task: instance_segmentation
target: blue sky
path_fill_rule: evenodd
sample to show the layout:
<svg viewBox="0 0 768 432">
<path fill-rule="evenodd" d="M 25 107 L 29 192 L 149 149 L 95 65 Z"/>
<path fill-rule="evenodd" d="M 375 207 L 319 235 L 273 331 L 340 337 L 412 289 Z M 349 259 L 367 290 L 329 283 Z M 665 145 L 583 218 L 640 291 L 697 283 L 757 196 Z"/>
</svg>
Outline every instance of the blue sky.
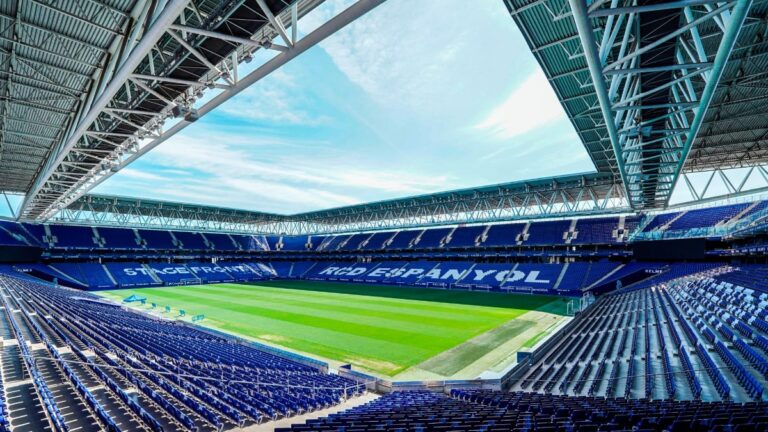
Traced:
<svg viewBox="0 0 768 432">
<path fill-rule="evenodd" d="M 282 213 L 293 213 L 392 198 L 539 177 L 594 170 L 592 164 L 539 67 L 501 1 L 427 0 L 390 0 L 234 98 L 100 185 L 94 192 L 199 203 Z M 299 30 L 306 32 L 350 1 L 331 1 L 300 22 Z"/>
</svg>

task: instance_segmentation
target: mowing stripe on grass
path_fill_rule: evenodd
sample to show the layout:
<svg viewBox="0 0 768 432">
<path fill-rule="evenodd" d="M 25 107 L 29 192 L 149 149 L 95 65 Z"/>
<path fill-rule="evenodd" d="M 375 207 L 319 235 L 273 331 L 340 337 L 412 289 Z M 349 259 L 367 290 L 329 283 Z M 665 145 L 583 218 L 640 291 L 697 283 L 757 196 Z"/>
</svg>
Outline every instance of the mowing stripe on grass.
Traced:
<svg viewBox="0 0 768 432">
<path fill-rule="evenodd" d="M 317 328 L 332 330 L 344 328 L 347 333 L 363 336 L 382 335 L 384 339 L 407 340 L 423 337 L 427 335 L 432 337 L 434 342 L 442 345 L 451 343 L 453 339 L 445 336 L 447 328 L 420 324 L 416 321 L 400 321 L 389 319 L 367 319 L 365 313 L 351 314 L 327 312 L 314 309 L 314 305 L 307 304 L 303 307 L 298 307 L 285 303 L 273 302 L 269 303 L 245 300 L 226 300 L 220 296 L 202 295 L 195 293 L 188 293 L 187 295 L 177 297 L 177 301 L 186 302 L 190 304 L 216 302 L 217 307 L 231 312 L 242 313 L 289 322 L 299 322 Z M 355 326 L 348 326 L 352 322 L 356 322 Z"/>
<path fill-rule="evenodd" d="M 401 321 L 418 323 L 424 326 L 424 317 L 430 318 L 427 325 L 438 328 L 447 327 L 462 327 L 468 324 L 485 322 L 483 318 L 467 312 L 472 310 L 476 307 L 454 305 L 442 308 L 442 312 L 434 311 L 425 311 L 423 305 L 404 304 L 397 306 L 391 306 L 379 304 L 374 301 L 362 302 L 355 299 L 355 303 L 342 302 L 335 298 L 330 298 L 321 296 L 313 297 L 311 303 L 304 297 L 299 298 L 293 290 L 285 289 L 263 290 L 253 292 L 254 288 L 248 287 L 251 292 L 240 290 L 233 290 L 232 297 L 238 297 L 238 302 L 247 302 L 247 304 L 261 304 L 268 301 L 270 305 L 281 305 L 300 308 L 309 305 L 313 311 L 325 311 L 332 312 L 333 316 L 340 314 L 348 314 L 350 319 L 359 319 L 354 316 L 362 316 L 366 318 L 376 318 L 394 323 Z M 207 293 L 213 299 L 221 299 L 221 290 L 195 290 L 194 295 L 202 297 Z M 498 314 L 505 317 L 516 314 L 514 310 L 500 308 Z M 517 310 L 518 314 L 525 312 Z"/>
<path fill-rule="evenodd" d="M 503 329 L 493 330 L 531 310 L 545 310 L 563 314 L 566 303 L 556 297 L 498 294 L 399 287 L 302 281 L 279 281 L 250 284 L 228 284 L 119 290 L 102 293 L 108 297 L 119 300 L 133 294 L 139 294 L 160 305 L 187 310 L 189 314 L 206 314 L 202 325 L 257 339 L 328 359 L 352 363 L 372 371 L 392 376 L 410 367 L 435 358 L 435 369 L 444 372 L 458 370 L 480 357 L 502 338 L 512 334 Z M 443 361 L 452 349 L 451 361 L 443 365 L 438 354 L 443 353 Z M 483 341 L 488 343 L 464 343 L 469 340 Z"/>
<path fill-rule="evenodd" d="M 232 302 L 224 301 L 218 297 L 210 297 L 193 294 L 188 294 L 187 298 L 196 301 L 216 301 L 222 309 L 232 312 L 254 315 L 280 321 L 297 322 L 317 328 L 330 330 L 343 329 L 350 334 L 368 337 L 382 335 L 383 339 L 404 340 L 415 339 L 425 337 L 420 331 L 412 326 L 407 326 L 411 330 L 402 330 L 395 328 L 392 324 L 387 322 L 392 320 L 371 320 L 367 322 L 363 320 L 364 315 L 350 316 L 339 313 L 332 319 L 331 314 L 313 313 L 310 305 L 303 308 L 293 307 L 286 303 L 275 303 L 262 307 L 253 302 L 243 301 Z M 435 343 L 450 343 L 451 339 L 436 335 L 431 335 Z M 355 325 L 348 325 L 354 321 Z"/>
<path fill-rule="evenodd" d="M 501 308 L 512 308 L 528 310 L 534 310 L 540 307 L 548 305 L 560 297 L 552 296 L 524 294 L 508 294 L 504 293 L 433 289 L 404 286 L 378 285 L 306 281 L 271 281 L 267 282 L 256 282 L 245 285 L 251 285 L 284 288 L 297 290 L 370 296 L 399 300 L 411 300 L 442 303 L 450 303 Z M 562 314 L 565 314 L 565 304 L 563 301 Z"/>
<path fill-rule="evenodd" d="M 429 301 L 403 300 L 389 299 L 372 295 L 354 294 L 348 294 L 354 297 L 340 296 L 329 296 L 328 292 L 309 291 L 305 289 L 287 288 L 269 288 L 261 286 L 254 292 L 253 285 L 237 285 L 232 294 L 242 294 L 253 297 L 258 297 L 295 299 L 299 296 L 301 301 L 324 304 L 339 304 L 339 299 L 343 298 L 345 303 L 349 303 L 357 307 L 364 307 L 369 306 L 376 309 L 393 313 L 410 313 L 421 316 L 429 315 L 439 319 L 447 312 L 452 312 L 458 310 L 470 310 L 477 307 L 482 307 L 486 314 L 496 312 L 505 316 L 511 313 L 510 308 L 500 307 L 476 306 L 458 303 L 442 303 Z M 476 320 L 474 316 L 468 314 L 457 318 L 463 320 Z M 220 293 L 220 289 L 215 289 L 209 292 Z M 424 308 L 427 303 L 430 308 Z"/>
</svg>

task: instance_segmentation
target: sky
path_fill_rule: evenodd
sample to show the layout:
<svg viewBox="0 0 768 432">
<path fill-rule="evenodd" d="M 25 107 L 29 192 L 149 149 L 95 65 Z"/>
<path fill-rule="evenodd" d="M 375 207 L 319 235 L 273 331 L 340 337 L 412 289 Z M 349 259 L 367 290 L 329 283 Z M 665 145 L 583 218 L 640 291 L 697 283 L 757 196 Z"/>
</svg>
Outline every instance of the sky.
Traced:
<svg viewBox="0 0 768 432">
<path fill-rule="evenodd" d="M 390 0 L 255 84 L 98 186 L 93 192 L 214 205 L 288 214 L 454 189 L 595 170 L 587 154 L 518 29 L 500 0 Z M 300 21 L 300 34 L 305 33 L 350 4 L 350 0 L 330 1 Z M 250 65 L 252 69 L 267 58 L 264 54 Z"/>
</svg>

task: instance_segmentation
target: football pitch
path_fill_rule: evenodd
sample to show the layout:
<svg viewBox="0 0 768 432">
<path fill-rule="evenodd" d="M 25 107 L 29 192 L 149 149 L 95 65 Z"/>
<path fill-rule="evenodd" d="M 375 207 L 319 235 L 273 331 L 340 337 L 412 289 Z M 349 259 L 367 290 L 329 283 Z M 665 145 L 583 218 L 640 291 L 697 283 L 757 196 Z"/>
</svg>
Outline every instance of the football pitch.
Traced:
<svg viewBox="0 0 768 432">
<path fill-rule="evenodd" d="M 135 308 L 150 309 L 153 302 L 158 306 L 152 312 L 178 318 L 179 310 L 186 310 L 186 319 L 193 315 L 204 314 L 202 325 L 330 361 L 332 365 L 351 363 L 356 367 L 379 375 L 404 379 L 473 378 L 485 371 L 503 368 L 520 348 L 532 346 L 565 318 L 567 300 L 562 297 L 458 291 L 387 286 L 304 281 L 271 281 L 249 284 L 240 283 L 116 290 L 99 293 L 118 302 L 134 293 L 147 298 L 147 305 L 131 304 Z M 163 312 L 168 305 L 172 312 Z"/>
</svg>

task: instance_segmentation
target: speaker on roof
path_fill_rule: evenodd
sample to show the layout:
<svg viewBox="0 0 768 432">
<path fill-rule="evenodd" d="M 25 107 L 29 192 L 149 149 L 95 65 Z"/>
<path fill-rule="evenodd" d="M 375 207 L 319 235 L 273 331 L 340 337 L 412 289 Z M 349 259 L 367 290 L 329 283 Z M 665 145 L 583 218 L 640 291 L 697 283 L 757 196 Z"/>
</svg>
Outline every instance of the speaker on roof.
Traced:
<svg viewBox="0 0 768 432">
<path fill-rule="evenodd" d="M 177 105 L 172 108 L 172 111 L 173 117 L 177 118 L 182 116 L 186 111 L 187 107 Z"/>
<path fill-rule="evenodd" d="M 185 120 L 189 122 L 194 122 L 199 119 L 199 115 L 198 110 L 194 108 L 190 108 L 187 113 L 184 117 Z"/>
<path fill-rule="evenodd" d="M 173 116 L 177 118 L 182 117 L 189 122 L 194 122 L 199 119 L 198 109 L 177 105 L 172 108 L 172 112 Z"/>
</svg>

